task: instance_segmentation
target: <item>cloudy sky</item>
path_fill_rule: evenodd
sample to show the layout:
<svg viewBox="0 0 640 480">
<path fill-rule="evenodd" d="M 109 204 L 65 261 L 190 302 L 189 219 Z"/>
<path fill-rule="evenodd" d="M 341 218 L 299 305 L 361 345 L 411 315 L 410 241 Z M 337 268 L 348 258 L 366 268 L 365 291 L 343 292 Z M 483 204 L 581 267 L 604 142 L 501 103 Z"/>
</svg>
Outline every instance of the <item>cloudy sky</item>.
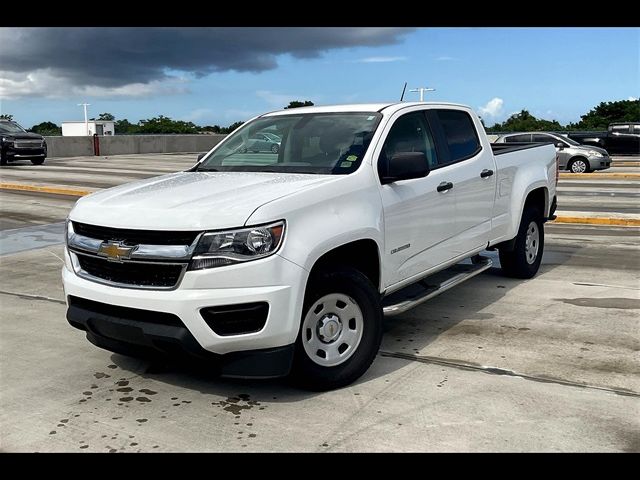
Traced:
<svg viewBox="0 0 640 480">
<path fill-rule="evenodd" d="M 640 29 L 636 28 L 301 28 L 277 28 L 0 28 L 0 113 L 9 113 L 26 128 L 43 121 L 82 120 L 81 102 L 88 102 L 91 117 L 105 111 L 133 122 L 161 114 L 203 125 L 227 125 L 263 112 L 284 107 L 292 100 L 311 100 L 318 104 L 398 101 L 405 80 L 410 88 L 423 86 L 437 89 L 426 94 L 429 100 L 453 101 L 471 105 L 490 125 L 525 107 L 536 116 L 566 122 L 573 121 L 601 101 L 640 97 Z M 417 93 L 407 93 L 405 99 L 417 99 Z"/>
</svg>

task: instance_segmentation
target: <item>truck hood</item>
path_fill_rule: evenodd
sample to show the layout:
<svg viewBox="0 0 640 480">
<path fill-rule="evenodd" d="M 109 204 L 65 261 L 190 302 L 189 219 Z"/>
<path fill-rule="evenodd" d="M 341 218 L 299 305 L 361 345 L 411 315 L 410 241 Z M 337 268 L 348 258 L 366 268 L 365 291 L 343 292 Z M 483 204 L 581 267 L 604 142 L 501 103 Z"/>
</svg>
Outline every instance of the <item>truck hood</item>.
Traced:
<svg viewBox="0 0 640 480">
<path fill-rule="evenodd" d="M 29 132 L 20 132 L 18 133 L 8 133 L 0 134 L 2 137 L 13 140 L 18 140 L 25 139 L 34 140 L 32 139 L 42 140 L 43 136 L 35 133 Z"/>
<path fill-rule="evenodd" d="M 243 226 L 251 214 L 258 208 L 266 203 L 292 194 L 310 186 L 332 181 L 340 177 L 329 175 L 247 172 L 180 172 L 122 185 L 92 194 L 79 200 L 70 214 L 71 219 L 79 222 L 116 228 L 162 230 L 203 230 L 229 228 Z"/>
</svg>

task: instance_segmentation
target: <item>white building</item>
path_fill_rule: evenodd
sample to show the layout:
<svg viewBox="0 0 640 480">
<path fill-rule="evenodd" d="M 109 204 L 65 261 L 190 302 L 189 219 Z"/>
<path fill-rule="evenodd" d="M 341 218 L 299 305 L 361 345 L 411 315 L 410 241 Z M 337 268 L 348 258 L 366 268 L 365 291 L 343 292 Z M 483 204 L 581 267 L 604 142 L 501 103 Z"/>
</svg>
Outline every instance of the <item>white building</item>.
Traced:
<svg viewBox="0 0 640 480">
<path fill-rule="evenodd" d="M 91 136 L 95 134 L 102 135 L 114 135 L 115 131 L 114 125 L 114 121 L 107 121 L 99 120 L 97 121 L 89 120 L 86 125 L 84 121 L 68 121 L 62 122 L 62 136 Z"/>
</svg>

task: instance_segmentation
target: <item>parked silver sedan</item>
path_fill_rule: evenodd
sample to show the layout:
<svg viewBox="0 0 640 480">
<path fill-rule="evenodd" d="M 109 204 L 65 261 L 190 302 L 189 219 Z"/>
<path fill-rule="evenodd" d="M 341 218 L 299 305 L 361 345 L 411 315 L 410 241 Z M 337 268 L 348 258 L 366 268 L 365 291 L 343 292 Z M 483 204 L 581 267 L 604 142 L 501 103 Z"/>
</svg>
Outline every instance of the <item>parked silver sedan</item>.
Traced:
<svg viewBox="0 0 640 480">
<path fill-rule="evenodd" d="M 601 148 L 587 145 L 582 145 L 571 139 L 559 134 L 544 132 L 532 132 L 530 133 L 518 133 L 501 135 L 496 139 L 495 143 L 552 143 L 555 145 L 559 160 L 559 168 L 570 171 L 573 173 L 587 173 L 596 170 L 610 169 L 611 159 L 607 151 Z"/>
</svg>

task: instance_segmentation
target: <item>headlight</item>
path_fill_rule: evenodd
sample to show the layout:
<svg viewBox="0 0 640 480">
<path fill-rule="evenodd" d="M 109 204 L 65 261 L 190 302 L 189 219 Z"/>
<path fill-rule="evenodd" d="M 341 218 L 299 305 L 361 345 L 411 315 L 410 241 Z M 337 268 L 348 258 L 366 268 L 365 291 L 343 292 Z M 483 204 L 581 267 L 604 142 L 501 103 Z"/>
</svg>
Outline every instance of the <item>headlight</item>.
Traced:
<svg viewBox="0 0 640 480">
<path fill-rule="evenodd" d="M 189 270 L 194 270 L 218 267 L 257 259 L 266 257 L 276 252 L 281 244 L 284 236 L 285 222 L 281 221 L 272 224 L 225 231 L 204 233 L 200 239 L 195 249 L 193 258 L 189 266 Z"/>
<path fill-rule="evenodd" d="M 603 157 L 603 154 L 597 151 L 593 150 L 589 150 L 587 153 L 591 156 L 598 157 Z"/>
</svg>

